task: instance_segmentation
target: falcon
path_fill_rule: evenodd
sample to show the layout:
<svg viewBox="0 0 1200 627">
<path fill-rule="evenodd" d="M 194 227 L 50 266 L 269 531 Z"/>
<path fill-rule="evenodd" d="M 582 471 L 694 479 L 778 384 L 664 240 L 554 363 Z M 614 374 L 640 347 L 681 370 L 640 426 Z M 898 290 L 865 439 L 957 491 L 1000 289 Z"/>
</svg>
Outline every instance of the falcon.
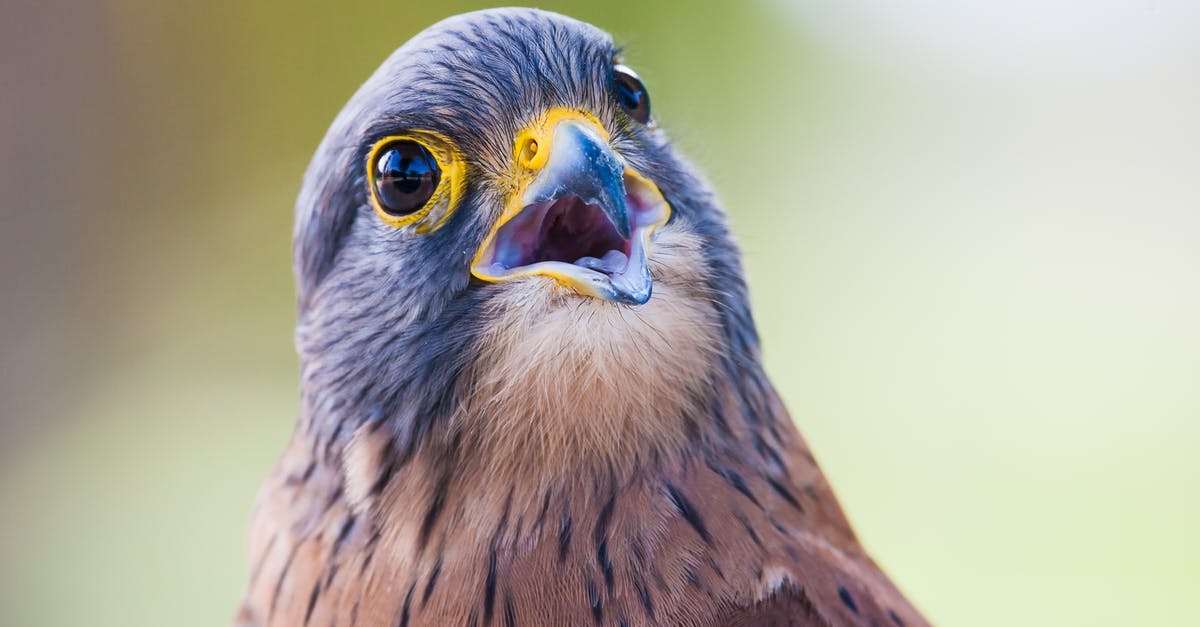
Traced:
<svg viewBox="0 0 1200 627">
<path fill-rule="evenodd" d="M 333 122 L 309 167 L 297 202 L 293 252 L 298 294 L 297 346 L 301 361 L 301 408 L 291 440 L 259 494 L 249 538 L 250 580 L 235 623 L 248 626 L 837 625 L 912 627 L 928 624 L 862 548 L 827 482 L 764 372 L 739 254 L 714 191 L 674 148 L 652 115 L 650 93 L 604 31 L 561 15 L 529 9 L 498 9 L 456 16 L 434 25 L 404 44 L 366 81 Z"/>
</svg>

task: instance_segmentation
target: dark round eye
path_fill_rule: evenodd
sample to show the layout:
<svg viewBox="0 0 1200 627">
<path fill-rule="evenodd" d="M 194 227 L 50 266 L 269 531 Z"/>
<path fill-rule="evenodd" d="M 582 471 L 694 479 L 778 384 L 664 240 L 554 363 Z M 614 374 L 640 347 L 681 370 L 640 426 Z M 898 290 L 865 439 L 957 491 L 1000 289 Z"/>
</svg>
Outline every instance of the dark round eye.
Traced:
<svg viewBox="0 0 1200 627">
<path fill-rule="evenodd" d="M 436 160 L 422 144 L 412 140 L 400 140 L 386 146 L 379 152 L 375 165 L 375 191 L 378 202 L 387 213 L 398 216 L 408 215 L 422 208 L 432 196 L 438 185 L 441 173 Z"/>
<path fill-rule="evenodd" d="M 629 68 L 622 65 L 617 65 L 613 67 L 614 84 L 617 97 L 623 109 L 635 120 L 643 124 L 649 123 L 650 118 L 650 98 L 645 86 L 635 72 Z"/>
</svg>

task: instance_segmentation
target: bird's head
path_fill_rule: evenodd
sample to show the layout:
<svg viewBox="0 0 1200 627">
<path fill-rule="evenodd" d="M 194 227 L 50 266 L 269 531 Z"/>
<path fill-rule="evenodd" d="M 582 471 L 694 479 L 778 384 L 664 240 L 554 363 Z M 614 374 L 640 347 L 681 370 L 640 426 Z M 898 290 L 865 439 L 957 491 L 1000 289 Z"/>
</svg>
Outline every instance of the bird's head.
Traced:
<svg viewBox="0 0 1200 627">
<path fill-rule="evenodd" d="M 342 412 L 352 420 L 393 420 L 409 437 L 469 405 L 505 414 L 504 421 L 526 424 L 568 409 L 600 439 L 626 436 L 651 411 L 677 413 L 703 395 L 720 352 L 750 351 L 754 342 L 737 255 L 708 187 L 674 151 L 652 114 L 649 91 L 602 30 L 569 18 L 537 10 L 501 9 L 462 15 L 437 23 L 399 48 L 357 92 L 334 122 L 309 168 L 298 204 L 295 250 L 300 310 L 299 340 L 312 412 Z"/>
</svg>

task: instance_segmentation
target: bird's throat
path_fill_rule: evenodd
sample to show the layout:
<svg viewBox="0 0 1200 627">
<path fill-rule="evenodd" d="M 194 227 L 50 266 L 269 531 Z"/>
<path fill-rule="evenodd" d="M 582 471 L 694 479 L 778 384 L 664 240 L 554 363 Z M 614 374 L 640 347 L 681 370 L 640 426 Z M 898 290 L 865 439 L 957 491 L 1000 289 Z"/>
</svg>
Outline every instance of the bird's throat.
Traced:
<svg viewBox="0 0 1200 627">
<path fill-rule="evenodd" d="M 695 277 L 674 276 L 659 264 L 655 295 L 646 304 L 632 308 L 597 299 L 571 295 L 565 300 L 560 291 L 534 280 L 508 290 L 496 308 L 497 316 L 482 337 L 477 360 L 468 373 L 464 401 L 454 424 L 482 450 L 491 450 L 499 462 L 538 472 L 574 472 L 580 464 L 603 466 L 669 453 L 687 445 L 689 415 L 697 415 L 708 397 L 715 359 L 718 323 L 711 303 L 695 285 Z"/>
</svg>

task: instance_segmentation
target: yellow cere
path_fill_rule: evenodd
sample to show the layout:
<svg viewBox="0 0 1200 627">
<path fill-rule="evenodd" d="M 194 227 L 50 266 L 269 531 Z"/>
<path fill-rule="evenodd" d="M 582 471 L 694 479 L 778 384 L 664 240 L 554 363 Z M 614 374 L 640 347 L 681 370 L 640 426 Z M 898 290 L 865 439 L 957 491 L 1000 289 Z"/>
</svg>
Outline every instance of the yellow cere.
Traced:
<svg viewBox="0 0 1200 627">
<path fill-rule="evenodd" d="M 579 289 L 589 294 L 593 291 L 590 287 L 581 285 L 570 277 L 545 269 L 532 269 L 510 273 L 504 277 L 493 276 L 486 273 L 479 263 L 502 226 L 524 209 L 522 198 L 529 183 L 546 163 L 551 152 L 554 130 L 560 122 L 571 120 L 582 122 L 593 128 L 606 142 L 611 135 L 595 115 L 585 110 L 562 107 L 555 107 L 548 110 L 533 123 L 518 133 L 514 143 L 514 177 L 517 183 L 511 193 L 500 218 L 496 221 L 483 241 L 472 261 L 472 272 L 478 278 L 489 281 L 515 278 L 537 274 L 550 276 L 567 286 Z M 635 173 L 640 180 L 647 180 Z M 626 174 L 633 172 L 627 168 Z"/>
<path fill-rule="evenodd" d="M 608 131 L 595 115 L 585 110 L 560 107 L 553 107 L 542 114 L 535 122 L 519 132 L 514 143 L 514 179 L 517 183 L 514 188 L 499 220 L 485 241 L 489 243 L 493 234 L 507 221 L 521 211 L 523 207 L 520 201 L 528 184 L 540 169 L 545 166 L 551 152 L 551 145 L 555 128 L 561 121 L 572 120 L 582 122 L 593 128 L 606 142 L 611 138 Z"/>
</svg>

